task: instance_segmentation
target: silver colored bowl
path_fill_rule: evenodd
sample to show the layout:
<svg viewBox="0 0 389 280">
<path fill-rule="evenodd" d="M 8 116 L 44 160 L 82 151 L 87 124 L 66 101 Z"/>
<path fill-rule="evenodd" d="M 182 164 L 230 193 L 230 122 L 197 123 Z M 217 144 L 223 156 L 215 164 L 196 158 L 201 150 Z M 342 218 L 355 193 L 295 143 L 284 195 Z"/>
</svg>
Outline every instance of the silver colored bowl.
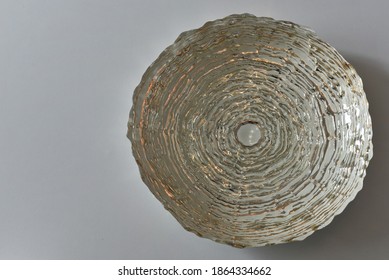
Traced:
<svg viewBox="0 0 389 280">
<path fill-rule="evenodd" d="M 172 45 L 165 49 L 145 73 L 134 94 L 128 129 L 128 137 L 143 180 L 155 196 L 184 228 L 200 236 L 237 247 L 253 247 L 302 240 L 317 230 L 329 224 L 337 214 L 341 213 L 362 187 L 366 169 L 372 156 L 372 126 L 362 82 L 352 66 L 332 47 L 323 41 L 310 29 L 289 22 L 243 14 L 208 22 L 201 28 L 182 33 Z"/>
</svg>

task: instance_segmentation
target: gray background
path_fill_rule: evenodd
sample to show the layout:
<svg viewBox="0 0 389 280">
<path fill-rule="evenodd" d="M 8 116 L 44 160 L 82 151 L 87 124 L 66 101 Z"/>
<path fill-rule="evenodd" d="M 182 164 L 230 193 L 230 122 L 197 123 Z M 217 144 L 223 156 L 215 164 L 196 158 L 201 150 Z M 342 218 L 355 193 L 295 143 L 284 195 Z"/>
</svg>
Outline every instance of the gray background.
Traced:
<svg viewBox="0 0 389 280">
<path fill-rule="evenodd" d="M 389 148 L 388 120 L 389 42 L 389 1 L 127 1 L 112 0 L 70 1 L 26 1 L 2 0 L 0 4 L 0 259 L 7 259 L 194 259 L 296 259 L 389 258 L 389 207 L 388 170 Z M 242 12 L 288 20 L 311 27 L 323 38 L 339 50 L 356 68 L 363 79 L 369 101 L 374 130 L 374 157 L 368 170 L 364 188 L 346 210 L 327 227 L 301 242 L 262 248 L 236 249 L 200 238 L 184 230 L 151 194 L 140 178 L 136 164 L 130 152 L 130 144 L 125 135 L 132 94 L 144 71 L 163 49 L 173 42 L 180 32 L 199 27 L 207 21 Z"/>
</svg>

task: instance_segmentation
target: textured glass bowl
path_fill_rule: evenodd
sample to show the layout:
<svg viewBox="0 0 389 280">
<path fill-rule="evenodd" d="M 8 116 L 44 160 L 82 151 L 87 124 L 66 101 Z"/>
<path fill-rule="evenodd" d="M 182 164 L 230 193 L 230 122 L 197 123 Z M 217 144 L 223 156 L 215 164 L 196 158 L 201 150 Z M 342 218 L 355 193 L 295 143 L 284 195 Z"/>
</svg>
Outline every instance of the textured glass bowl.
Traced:
<svg viewBox="0 0 389 280">
<path fill-rule="evenodd" d="M 182 33 L 172 45 L 165 49 L 145 73 L 133 96 L 133 106 L 130 113 L 128 136 L 132 143 L 132 149 L 143 180 L 155 196 L 184 228 L 206 238 L 238 247 L 269 245 L 303 239 L 331 222 L 334 217 L 342 211 L 362 187 L 365 171 L 372 156 L 372 126 L 362 82 L 352 66 L 332 47 L 323 41 L 311 30 L 293 23 L 244 14 L 232 16 L 206 23 L 202 28 Z"/>
</svg>

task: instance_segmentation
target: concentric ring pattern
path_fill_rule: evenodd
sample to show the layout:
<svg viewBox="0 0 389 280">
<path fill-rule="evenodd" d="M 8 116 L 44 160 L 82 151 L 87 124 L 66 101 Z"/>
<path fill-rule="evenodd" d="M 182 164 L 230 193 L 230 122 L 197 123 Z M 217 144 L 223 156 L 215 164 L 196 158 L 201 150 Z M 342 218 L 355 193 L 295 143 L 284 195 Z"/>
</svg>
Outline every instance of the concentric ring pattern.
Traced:
<svg viewBox="0 0 389 280">
<path fill-rule="evenodd" d="M 245 14 L 232 16 L 206 23 L 202 28 L 182 33 L 174 43 L 166 49 L 147 70 L 135 91 L 130 115 L 128 135 L 143 180 L 152 192 L 174 216 L 184 228 L 206 238 L 238 247 L 259 246 L 301 240 L 330 223 L 334 216 L 340 213 L 362 187 L 365 171 L 372 156 L 372 130 L 367 101 L 360 78 L 352 67 L 335 49 L 324 42 L 311 30 L 293 23 Z M 260 128 L 260 138 L 257 144 L 248 147 L 239 142 L 236 133 L 241 124 L 255 123 Z"/>
</svg>

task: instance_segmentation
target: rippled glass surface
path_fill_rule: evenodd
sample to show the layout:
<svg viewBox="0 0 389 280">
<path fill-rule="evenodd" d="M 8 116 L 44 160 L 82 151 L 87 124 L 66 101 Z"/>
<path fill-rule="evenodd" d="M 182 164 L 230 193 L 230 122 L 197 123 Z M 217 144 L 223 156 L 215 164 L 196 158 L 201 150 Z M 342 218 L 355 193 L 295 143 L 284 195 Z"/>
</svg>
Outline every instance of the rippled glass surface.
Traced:
<svg viewBox="0 0 389 280">
<path fill-rule="evenodd" d="M 128 135 L 143 180 L 155 196 L 184 228 L 200 236 L 238 247 L 257 246 L 301 240 L 331 222 L 334 217 L 342 211 L 362 187 L 365 171 L 372 156 L 372 130 L 367 101 L 360 78 L 350 64 L 332 47 L 318 38 L 313 31 L 293 23 L 243 14 L 209 22 L 200 28 L 182 33 L 174 43 L 162 52 L 155 62 L 148 68 L 134 94 L 130 115 Z"/>
</svg>

